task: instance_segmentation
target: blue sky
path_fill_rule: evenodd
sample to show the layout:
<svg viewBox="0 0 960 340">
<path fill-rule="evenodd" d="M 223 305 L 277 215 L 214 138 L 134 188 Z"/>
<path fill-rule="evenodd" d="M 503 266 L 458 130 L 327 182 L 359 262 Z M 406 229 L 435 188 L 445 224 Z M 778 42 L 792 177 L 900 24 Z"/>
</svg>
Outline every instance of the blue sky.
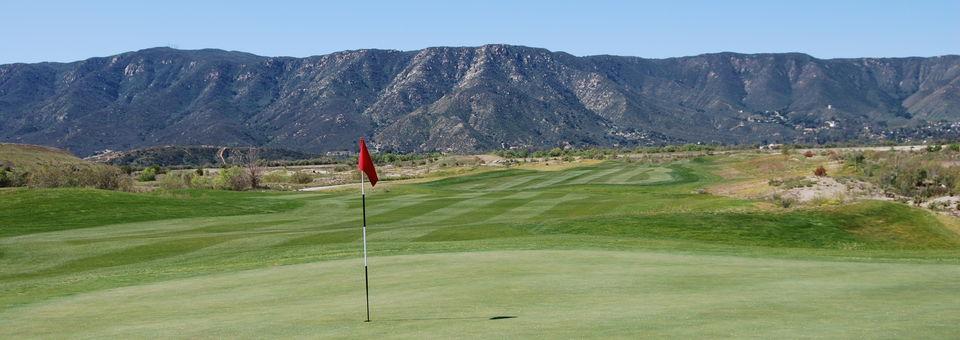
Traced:
<svg viewBox="0 0 960 340">
<path fill-rule="evenodd" d="M 568 52 L 577 55 L 610 54 L 659 58 L 725 51 L 749 53 L 766 52 L 802 52 L 823 58 L 874 56 L 891 57 L 960 54 L 960 1 L 685 1 L 479 1 L 241 1 L 82 1 L 2 0 L 0 7 L 0 63 L 52 61 L 70 61 L 158 46 L 170 46 L 184 49 L 219 48 L 272 56 L 308 56 L 348 49 L 373 48 L 409 50 L 432 46 L 471 46 L 493 43 L 518 44 Z"/>
</svg>

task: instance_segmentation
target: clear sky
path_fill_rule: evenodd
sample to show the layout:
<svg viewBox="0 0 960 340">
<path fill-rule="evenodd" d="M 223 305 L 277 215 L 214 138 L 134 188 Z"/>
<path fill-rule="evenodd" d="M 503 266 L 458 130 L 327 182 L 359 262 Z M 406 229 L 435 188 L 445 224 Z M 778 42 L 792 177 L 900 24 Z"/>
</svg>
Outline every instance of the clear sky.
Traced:
<svg viewBox="0 0 960 340">
<path fill-rule="evenodd" d="M 727 51 L 748 53 L 767 52 L 804 52 L 821 58 L 875 56 L 888 57 L 960 54 L 960 0 L 846 1 L 842 0 L 758 1 L 685 1 L 681 0 L 641 1 L 509 1 L 487 0 L 457 1 L 364 1 L 360 0 L 320 1 L 139 1 L 135 0 L 83 1 L 0 0 L 0 63 L 51 61 L 71 61 L 158 46 L 169 46 L 184 49 L 215 48 L 244 51 L 267 56 L 308 56 L 349 49 L 372 48 L 409 50 L 432 46 L 473 46 L 491 43 L 521 44 L 580 55 L 609 54 L 649 57 L 668 57 Z"/>
</svg>

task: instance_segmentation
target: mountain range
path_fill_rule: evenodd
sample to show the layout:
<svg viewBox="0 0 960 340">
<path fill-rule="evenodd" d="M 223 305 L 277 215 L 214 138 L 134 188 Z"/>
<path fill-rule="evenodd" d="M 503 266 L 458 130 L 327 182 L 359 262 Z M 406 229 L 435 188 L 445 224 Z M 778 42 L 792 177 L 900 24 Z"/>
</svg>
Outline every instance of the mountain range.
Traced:
<svg viewBox="0 0 960 340">
<path fill-rule="evenodd" d="M 668 143 L 723 143 L 730 144 L 792 142 L 822 143 L 838 141 L 957 137 L 960 130 L 960 56 L 888 58 L 820 59 L 799 53 L 757 54 L 720 53 L 662 59 L 604 55 L 580 56 L 538 48 L 508 45 L 487 45 L 476 47 L 439 47 L 410 51 L 366 49 L 303 58 L 267 57 L 236 51 L 154 48 L 74 62 L 0 65 L 0 141 L 57 146 L 85 156 L 108 150 L 121 150 L 162 145 L 264 146 L 313 153 L 354 149 L 357 137 L 364 135 L 380 150 L 473 152 L 501 148 L 543 148 L 559 146 L 654 145 Z"/>
</svg>

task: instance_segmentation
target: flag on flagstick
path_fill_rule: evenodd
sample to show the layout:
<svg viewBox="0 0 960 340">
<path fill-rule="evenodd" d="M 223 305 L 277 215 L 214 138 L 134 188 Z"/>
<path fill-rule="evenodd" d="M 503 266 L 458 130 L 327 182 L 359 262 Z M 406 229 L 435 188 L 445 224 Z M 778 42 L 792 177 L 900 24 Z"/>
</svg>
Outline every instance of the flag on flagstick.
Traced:
<svg viewBox="0 0 960 340">
<path fill-rule="evenodd" d="M 378 177 L 371 157 L 367 149 L 364 139 L 361 137 L 359 141 L 359 146 L 358 169 L 360 172 L 360 179 L 362 199 L 362 209 L 363 221 L 362 230 L 363 252 L 364 277 L 366 300 L 366 311 L 367 315 L 366 322 L 370 322 L 369 289 L 369 284 L 367 260 L 366 225 L 365 192 L 364 185 L 364 173 L 369 180 L 373 188 L 378 181 Z"/>
<path fill-rule="evenodd" d="M 358 162 L 358 169 L 366 175 L 370 182 L 372 188 L 378 181 L 378 177 L 371 157 L 366 147 L 365 140 L 361 137 L 359 142 L 360 152 Z"/>
</svg>

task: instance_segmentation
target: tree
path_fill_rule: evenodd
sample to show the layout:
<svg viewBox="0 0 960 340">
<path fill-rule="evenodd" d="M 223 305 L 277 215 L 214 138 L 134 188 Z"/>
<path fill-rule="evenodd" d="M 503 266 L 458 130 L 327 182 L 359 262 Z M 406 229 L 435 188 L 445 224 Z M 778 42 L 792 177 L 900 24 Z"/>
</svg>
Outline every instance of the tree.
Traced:
<svg viewBox="0 0 960 340">
<path fill-rule="evenodd" d="M 251 148 L 248 152 L 245 158 L 245 166 L 247 171 L 247 175 L 251 188 L 255 189 L 259 187 L 261 180 L 263 172 L 263 167 L 259 161 L 259 148 Z"/>
</svg>

